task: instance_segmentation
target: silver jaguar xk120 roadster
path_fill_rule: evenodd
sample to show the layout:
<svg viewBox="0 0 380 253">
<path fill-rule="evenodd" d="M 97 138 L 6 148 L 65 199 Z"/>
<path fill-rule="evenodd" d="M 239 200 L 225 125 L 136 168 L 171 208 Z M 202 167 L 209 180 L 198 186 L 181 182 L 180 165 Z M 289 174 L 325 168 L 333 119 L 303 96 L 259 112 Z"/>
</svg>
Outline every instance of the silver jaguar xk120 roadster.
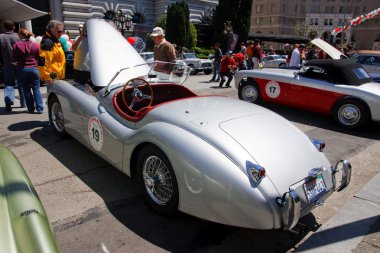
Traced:
<svg viewBox="0 0 380 253">
<path fill-rule="evenodd" d="M 257 229 L 292 229 L 299 219 L 321 203 L 334 192 L 344 188 L 350 183 L 351 167 L 348 161 L 341 161 L 333 167 L 323 153 L 324 142 L 310 138 L 284 118 L 260 106 L 221 96 L 198 96 L 182 85 L 191 70 L 187 67 L 179 67 L 174 64 L 158 62 L 148 65 L 120 33 L 103 20 L 90 19 L 87 24 L 92 79 L 87 85 L 59 80 L 55 81 L 48 96 L 49 116 L 51 124 L 59 135 L 70 135 L 124 173 L 139 180 L 148 203 L 158 212 L 171 213 L 178 210 L 200 218 L 224 224 Z"/>
</svg>

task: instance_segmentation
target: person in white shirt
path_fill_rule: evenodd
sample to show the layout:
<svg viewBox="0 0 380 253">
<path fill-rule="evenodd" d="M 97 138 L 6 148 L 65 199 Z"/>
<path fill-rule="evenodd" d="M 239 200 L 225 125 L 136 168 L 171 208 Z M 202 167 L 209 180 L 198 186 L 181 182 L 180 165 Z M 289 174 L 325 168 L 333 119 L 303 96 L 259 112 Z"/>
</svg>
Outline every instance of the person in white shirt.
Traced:
<svg viewBox="0 0 380 253">
<path fill-rule="evenodd" d="M 294 49 L 292 51 L 290 60 L 289 64 L 289 68 L 298 69 L 301 67 L 301 62 L 300 53 L 298 47 L 299 49 L 299 44 L 295 43 L 297 44 L 294 44 Z"/>
</svg>

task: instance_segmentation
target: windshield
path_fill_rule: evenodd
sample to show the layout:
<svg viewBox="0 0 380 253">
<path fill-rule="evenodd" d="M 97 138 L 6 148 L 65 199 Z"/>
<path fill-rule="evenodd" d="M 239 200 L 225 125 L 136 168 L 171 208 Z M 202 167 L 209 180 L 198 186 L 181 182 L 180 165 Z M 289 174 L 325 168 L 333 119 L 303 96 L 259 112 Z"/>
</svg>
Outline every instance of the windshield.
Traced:
<svg viewBox="0 0 380 253">
<path fill-rule="evenodd" d="M 193 53 L 183 53 L 183 57 L 184 59 L 197 58 L 195 54 Z"/>
<path fill-rule="evenodd" d="M 151 63 L 151 69 L 148 75 L 148 79 L 147 80 L 151 83 L 171 83 L 182 84 L 185 82 L 189 75 L 191 71 L 191 67 L 188 66 L 181 63 L 177 63 L 157 62 L 158 61 Z"/>
<path fill-rule="evenodd" d="M 117 72 L 109 82 L 106 90 L 105 95 L 108 95 L 113 89 L 121 87 L 131 79 L 138 77 L 143 79 L 151 83 L 173 83 L 181 85 L 185 82 L 189 75 L 192 68 L 180 63 L 154 62 L 149 64 L 147 63 L 121 69 Z"/>
</svg>

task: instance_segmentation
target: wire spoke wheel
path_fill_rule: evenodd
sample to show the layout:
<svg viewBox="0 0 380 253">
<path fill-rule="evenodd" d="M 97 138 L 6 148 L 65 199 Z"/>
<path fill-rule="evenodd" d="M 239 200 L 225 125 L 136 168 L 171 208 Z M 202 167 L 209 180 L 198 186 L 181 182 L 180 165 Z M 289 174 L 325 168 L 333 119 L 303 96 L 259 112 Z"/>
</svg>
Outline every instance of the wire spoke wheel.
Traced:
<svg viewBox="0 0 380 253">
<path fill-rule="evenodd" d="M 154 156 L 149 156 L 145 161 L 143 167 L 143 176 L 146 190 L 150 196 L 156 203 L 160 205 L 164 205 L 169 202 L 173 195 L 173 185 L 171 176 L 169 171 L 164 162 L 158 157 Z"/>
<path fill-rule="evenodd" d="M 58 135 L 62 136 L 62 137 L 66 135 L 65 126 L 64 122 L 65 122 L 63 111 L 60 103 L 57 97 L 53 97 L 52 97 L 50 102 L 49 100 L 49 117 L 51 124 Z"/>
<path fill-rule="evenodd" d="M 153 145 L 146 146 L 139 152 L 137 160 L 138 175 L 141 189 L 143 190 L 145 197 L 147 201 L 153 209 L 163 214 L 173 214 L 178 211 L 179 199 L 179 194 L 176 176 L 169 160 L 165 154 L 157 147 Z"/>
</svg>

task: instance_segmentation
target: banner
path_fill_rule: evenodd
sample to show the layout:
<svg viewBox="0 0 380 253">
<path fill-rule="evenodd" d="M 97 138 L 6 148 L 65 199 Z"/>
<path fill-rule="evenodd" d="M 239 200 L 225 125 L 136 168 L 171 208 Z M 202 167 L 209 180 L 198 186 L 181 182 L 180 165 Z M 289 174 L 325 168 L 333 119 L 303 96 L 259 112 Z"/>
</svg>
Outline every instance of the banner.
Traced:
<svg viewBox="0 0 380 253">
<path fill-rule="evenodd" d="M 334 36 L 340 33 L 345 31 L 352 26 L 356 26 L 361 23 L 368 19 L 370 19 L 380 14 L 380 8 L 378 8 L 365 15 L 362 15 L 356 18 L 351 20 L 348 25 L 341 27 L 336 28 L 330 33 Z"/>
</svg>

